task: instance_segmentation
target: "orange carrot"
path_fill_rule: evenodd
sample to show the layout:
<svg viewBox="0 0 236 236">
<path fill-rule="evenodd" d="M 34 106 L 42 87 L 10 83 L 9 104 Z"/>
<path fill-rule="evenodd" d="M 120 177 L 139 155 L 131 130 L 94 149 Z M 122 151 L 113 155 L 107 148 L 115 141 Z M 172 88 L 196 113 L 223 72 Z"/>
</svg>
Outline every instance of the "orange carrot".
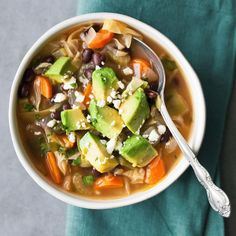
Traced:
<svg viewBox="0 0 236 236">
<path fill-rule="evenodd" d="M 110 189 L 119 188 L 123 187 L 124 183 L 123 182 L 123 178 L 119 176 L 110 175 L 106 175 L 106 176 L 99 177 L 94 183 L 94 190 L 101 190 Z"/>
<path fill-rule="evenodd" d="M 84 99 L 83 104 L 87 107 L 88 107 L 90 99 L 90 97 L 89 97 L 92 92 L 92 84 L 90 83 L 88 83 L 84 90 Z"/>
<path fill-rule="evenodd" d="M 46 163 L 49 170 L 49 172 L 51 176 L 51 177 L 56 184 L 61 184 L 62 182 L 62 178 L 61 173 L 57 165 L 56 159 L 54 153 L 52 152 L 48 152 L 46 158 Z"/>
<path fill-rule="evenodd" d="M 71 142 L 68 138 L 66 134 L 61 134 L 63 135 L 58 135 L 59 138 L 62 142 L 64 144 L 65 148 L 70 148 L 74 147 L 74 144 L 76 143 Z"/>
<path fill-rule="evenodd" d="M 40 87 L 41 95 L 42 95 L 47 98 L 49 99 L 52 98 L 52 86 L 51 82 L 47 77 L 41 76 L 37 76 L 36 79 L 38 79 L 40 82 Z"/>
<path fill-rule="evenodd" d="M 148 165 L 146 169 L 146 173 L 145 182 L 149 184 L 154 184 L 156 183 L 165 176 L 166 172 L 165 168 L 164 161 L 158 156 Z"/>
<path fill-rule="evenodd" d="M 145 61 L 147 60 L 141 59 L 134 59 L 131 61 L 131 65 L 134 67 L 135 64 L 138 64 L 140 67 L 140 72 L 141 76 L 149 67 L 150 69 L 150 65 L 149 62 Z"/>
<path fill-rule="evenodd" d="M 89 48 L 96 49 L 103 48 L 106 44 L 110 42 L 113 37 L 114 34 L 113 33 L 106 30 L 105 30 L 102 29 L 97 32 L 95 37 L 88 45 Z"/>
</svg>

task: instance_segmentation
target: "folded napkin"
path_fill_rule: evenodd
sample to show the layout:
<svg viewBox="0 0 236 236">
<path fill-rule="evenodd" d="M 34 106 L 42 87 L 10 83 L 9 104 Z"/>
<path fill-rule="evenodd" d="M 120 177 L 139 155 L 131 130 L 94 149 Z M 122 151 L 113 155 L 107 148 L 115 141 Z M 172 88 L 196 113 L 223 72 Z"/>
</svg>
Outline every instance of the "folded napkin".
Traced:
<svg viewBox="0 0 236 236">
<path fill-rule="evenodd" d="M 219 184 L 218 158 L 220 153 L 227 105 L 230 97 L 233 80 L 235 52 L 236 48 L 236 2 L 232 0 L 208 0 L 203 1 L 197 0 L 180 0 L 176 1 L 168 0 L 145 1 L 135 0 L 124 1 L 118 0 L 88 0 L 90 1 L 80 0 L 77 4 L 77 15 L 93 12 L 113 12 L 125 14 L 131 16 L 149 24 L 157 29 L 168 37 L 179 47 L 196 71 L 202 83 L 207 105 L 207 118 L 206 133 L 203 145 L 198 156 L 203 165 L 207 168 L 215 180 Z M 157 235 L 161 236 L 176 235 L 185 236 L 194 235 L 220 236 L 224 235 L 224 227 L 223 218 L 213 211 L 209 206 L 205 192 L 196 179 L 190 167 L 173 185 L 159 195 L 141 203 L 126 207 L 108 210 L 91 210 L 83 209 L 68 205 L 66 232 L 67 236 L 77 235 L 82 236 L 111 235 L 116 236 L 149 235 L 147 236 Z"/>
</svg>

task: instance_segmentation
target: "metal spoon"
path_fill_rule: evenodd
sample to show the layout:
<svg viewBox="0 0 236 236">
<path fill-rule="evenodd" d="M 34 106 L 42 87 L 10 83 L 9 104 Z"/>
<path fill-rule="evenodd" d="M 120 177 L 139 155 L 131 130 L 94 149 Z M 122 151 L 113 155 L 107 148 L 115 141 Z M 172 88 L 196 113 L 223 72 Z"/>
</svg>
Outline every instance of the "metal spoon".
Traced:
<svg viewBox="0 0 236 236">
<path fill-rule="evenodd" d="M 164 92 L 166 79 L 164 69 L 160 59 L 152 49 L 143 42 L 136 38 L 134 38 L 132 44 L 133 51 L 139 51 L 140 55 L 145 55 L 148 60 L 152 62 L 154 70 L 158 73 L 159 77 L 159 83 L 157 91 L 159 95 L 160 105 L 159 110 L 166 124 L 177 143 L 185 157 L 189 162 L 193 169 L 196 176 L 198 180 L 205 189 L 207 193 L 209 203 L 214 210 L 224 217 L 229 217 L 231 210 L 230 202 L 225 192 L 214 184 L 207 170 L 200 164 L 195 155 L 180 132 L 179 132 L 171 118 L 166 108 L 164 97 Z M 134 49 L 137 48 L 138 50 Z"/>
</svg>

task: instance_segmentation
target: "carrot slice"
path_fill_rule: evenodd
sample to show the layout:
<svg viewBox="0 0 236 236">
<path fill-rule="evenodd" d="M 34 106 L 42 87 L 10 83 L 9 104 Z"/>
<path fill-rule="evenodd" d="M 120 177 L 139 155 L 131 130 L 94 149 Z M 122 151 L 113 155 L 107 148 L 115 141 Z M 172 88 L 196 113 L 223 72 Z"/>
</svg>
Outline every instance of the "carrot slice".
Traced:
<svg viewBox="0 0 236 236">
<path fill-rule="evenodd" d="M 92 84 L 90 83 L 89 82 L 84 90 L 84 99 L 83 103 L 87 108 L 89 105 L 90 99 L 90 95 L 92 92 Z"/>
<path fill-rule="evenodd" d="M 108 31 L 109 30 L 107 30 L 102 29 L 97 32 L 95 37 L 88 45 L 89 48 L 96 49 L 103 48 L 106 44 L 110 42 L 114 35 L 113 33 Z"/>
<path fill-rule="evenodd" d="M 46 163 L 50 174 L 53 181 L 57 184 L 61 184 L 62 182 L 62 178 L 61 173 L 57 165 L 56 158 L 53 152 L 48 152 L 46 158 Z"/>
<path fill-rule="evenodd" d="M 106 176 L 99 177 L 94 183 L 94 190 L 101 190 L 110 189 L 119 188 L 123 187 L 124 183 L 123 182 L 123 178 L 119 176 L 110 175 L 106 175 Z"/>
<path fill-rule="evenodd" d="M 51 82 L 47 77 L 41 76 L 37 76 L 36 79 L 38 79 L 40 82 L 40 89 L 41 95 L 42 95 L 47 98 L 49 99 L 52 98 L 52 86 Z"/>
<path fill-rule="evenodd" d="M 150 62 L 145 61 L 147 60 L 141 59 L 134 59 L 131 61 L 131 65 L 132 65 L 134 69 L 135 64 L 138 64 L 140 67 L 140 74 L 142 75 L 147 69 L 151 67 L 149 63 Z"/>
<path fill-rule="evenodd" d="M 165 175 L 166 173 L 164 162 L 158 155 L 149 165 L 148 165 L 146 169 L 146 173 L 145 182 L 149 184 L 154 184 L 161 180 Z"/>
<path fill-rule="evenodd" d="M 64 143 L 65 148 L 70 148 L 74 147 L 74 144 L 76 143 L 71 142 L 67 136 L 66 134 L 61 134 L 63 135 L 58 135 L 59 139 Z"/>
</svg>

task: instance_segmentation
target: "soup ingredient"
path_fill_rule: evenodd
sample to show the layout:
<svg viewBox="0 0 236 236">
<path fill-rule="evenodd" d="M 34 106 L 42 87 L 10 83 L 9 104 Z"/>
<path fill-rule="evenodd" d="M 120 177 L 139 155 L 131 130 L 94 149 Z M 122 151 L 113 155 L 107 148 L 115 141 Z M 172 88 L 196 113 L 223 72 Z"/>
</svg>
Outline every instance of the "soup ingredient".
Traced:
<svg viewBox="0 0 236 236">
<path fill-rule="evenodd" d="M 111 139 L 117 137 L 121 132 L 123 128 L 123 122 L 117 110 L 108 106 L 100 107 L 99 107 L 94 99 L 90 102 L 90 104 L 88 109 L 91 116 L 92 124 L 95 128 L 96 130 L 100 132 L 105 136 Z"/>
<path fill-rule="evenodd" d="M 129 179 L 131 184 L 140 184 L 144 183 L 145 173 L 145 172 L 144 168 L 137 168 L 137 167 L 130 170 L 125 171 L 124 169 L 116 169 L 114 172 L 115 175 L 120 175 L 125 176 Z"/>
<path fill-rule="evenodd" d="M 79 143 L 79 145 L 81 152 L 96 170 L 102 173 L 110 171 L 116 166 L 118 165 L 118 163 L 114 156 L 109 155 L 106 149 L 105 145 L 102 144 L 97 136 L 89 132 L 87 132 L 82 138 Z"/>
<path fill-rule="evenodd" d="M 74 108 L 76 109 L 71 109 L 62 111 L 61 114 L 61 120 L 63 125 L 68 131 L 85 130 L 90 128 L 90 126 L 87 121 L 87 120 L 84 115 L 80 108 Z"/>
<path fill-rule="evenodd" d="M 28 96 L 30 92 L 30 83 L 21 83 L 20 87 L 19 88 L 18 93 L 19 97 L 24 98 L 28 97 Z"/>
<path fill-rule="evenodd" d="M 141 167 L 146 166 L 156 155 L 157 157 L 157 152 L 156 150 L 146 139 L 139 135 L 133 135 L 125 141 L 120 151 L 120 154 L 135 167 L 136 166 Z"/>
<path fill-rule="evenodd" d="M 40 91 L 41 95 L 45 96 L 44 97 L 49 99 L 52 98 L 52 86 L 51 81 L 46 77 L 42 76 L 38 76 L 34 79 L 37 80 L 39 80 L 40 86 Z"/>
<path fill-rule="evenodd" d="M 149 68 L 150 68 L 150 65 L 146 60 L 142 59 L 133 59 L 131 62 L 132 67 L 133 65 L 134 72 L 138 71 L 134 68 L 139 67 L 140 75 L 136 77 L 140 78 L 145 71 Z"/>
<path fill-rule="evenodd" d="M 72 166 L 79 166 L 81 163 L 81 158 L 79 157 L 75 159 L 72 161 Z"/>
<path fill-rule="evenodd" d="M 63 135 L 58 135 L 58 137 L 63 144 L 64 147 L 68 149 L 72 148 L 74 146 L 75 142 L 74 140 L 74 142 L 70 141 L 66 134 L 61 134 Z"/>
<path fill-rule="evenodd" d="M 82 179 L 83 183 L 85 186 L 89 186 L 93 184 L 94 180 L 94 177 L 91 175 L 86 175 L 88 176 L 83 176 Z"/>
<path fill-rule="evenodd" d="M 90 42 L 89 41 L 88 47 L 93 49 L 97 49 L 102 48 L 108 43 L 112 40 L 114 34 L 113 33 L 108 31 L 109 30 L 100 29 L 102 30 L 99 30 L 96 34 L 95 38 Z"/>
<path fill-rule="evenodd" d="M 81 194 L 91 195 L 92 193 L 92 189 L 90 188 L 87 187 L 89 186 L 85 186 L 83 182 L 82 175 L 78 172 L 77 172 L 73 174 L 73 178 L 72 179 L 73 185 L 75 188 L 75 190 Z"/>
<path fill-rule="evenodd" d="M 166 174 L 166 172 L 164 162 L 160 156 L 158 156 L 147 166 L 146 171 L 145 183 L 150 184 L 154 184 L 161 180 Z"/>
<path fill-rule="evenodd" d="M 107 30 L 116 34 L 122 34 L 124 35 L 129 34 L 139 37 L 141 37 L 141 35 L 134 30 L 130 28 L 125 24 L 121 22 L 115 20 L 109 19 L 108 19 L 104 20 L 104 21 L 102 29 Z"/>
<path fill-rule="evenodd" d="M 106 101 L 108 96 L 111 94 L 112 90 L 116 90 L 115 91 L 119 88 L 118 84 L 118 80 L 114 72 L 111 68 L 105 67 L 94 71 L 92 75 L 92 79 L 93 93 L 95 97 L 98 101 L 102 100 Z"/>
<path fill-rule="evenodd" d="M 57 162 L 54 154 L 52 153 L 54 152 L 48 152 L 46 158 L 46 163 L 50 174 L 53 180 L 56 184 L 61 184 L 62 182 L 62 178 L 61 173 L 57 165 Z"/>
<path fill-rule="evenodd" d="M 70 71 L 73 72 L 74 70 L 73 66 L 72 66 L 70 57 L 59 57 L 53 64 L 45 73 L 45 76 L 49 77 L 51 79 L 56 82 L 61 83 L 62 81 L 62 79 L 66 72 Z"/>
<path fill-rule="evenodd" d="M 84 98 L 83 103 L 87 108 L 89 106 L 90 98 L 92 94 L 92 84 L 90 83 L 88 83 L 84 90 Z"/>
<path fill-rule="evenodd" d="M 94 66 L 103 66 L 105 62 L 106 58 L 104 55 L 105 54 L 103 54 L 96 52 L 92 55 L 92 59 Z"/>
<path fill-rule="evenodd" d="M 177 69 L 177 65 L 176 65 L 175 61 L 171 60 L 166 57 L 163 57 L 161 60 L 161 61 L 163 65 L 165 70 L 169 71 L 173 71 L 173 70 Z"/>
<path fill-rule="evenodd" d="M 188 104 L 187 103 L 183 97 L 179 93 L 178 94 L 176 90 L 172 89 L 168 94 L 167 92 L 166 104 L 168 111 L 169 112 L 171 116 L 181 116 L 188 112 L 189 110 Z"/>
<path fill-rule="evenodd" d="M 33 105 L 29 103 L 25 103 L 24 105 L 24 109 L 26 112 L 30 112 L 33 111 L 34 107 Z"/>
<path fill-rule="evenodd" d="M 150 111 L 146 96 L 142 88 L 138 88 L 135 93 L 129 96 L 121 105 L 119 111 L 123 120 L 125 124 L 132 133 L 134 133 L 138 132 L 147 118 L 149 117 Z"/>
<path fill-rule="evenodd" d="M 118 188 L 122 188 L 124 184 L 123 179 L 123 178 L 119 176 L 115 176 L 110 174 L 108 175 L 107 175 L 97 178 L 95 182 L 94 183 L 94 190 L 98 191 L 101 190 L 111 189 Z"/>
<path fill-rule="evenodd" d="M 92 58 L 93 52 L 93 50 L 89 48 L 85 48 L 82 53 L 82 60 L 84 63 L 88 63 Z"/>
</svg>

